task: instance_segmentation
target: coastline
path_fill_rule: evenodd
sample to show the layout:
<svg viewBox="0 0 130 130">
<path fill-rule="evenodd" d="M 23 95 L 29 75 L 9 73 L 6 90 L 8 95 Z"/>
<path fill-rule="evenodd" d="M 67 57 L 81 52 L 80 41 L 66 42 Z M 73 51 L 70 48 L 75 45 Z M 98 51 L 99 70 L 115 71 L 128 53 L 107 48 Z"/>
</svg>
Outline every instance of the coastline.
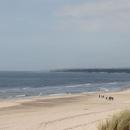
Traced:
<svg viewBox="0 0 130 130">
<path fill-rule="evenodd" d="M 121 91 L 115 92 L 100 93 L 106 96 L 112 96 L 115 98 L 114 101 L 110 101 L 103 99 L 99 99 L 98 95 L 99 95 L 99 91 L 98 93 L 92 93 L 70 94 L 63 95 L 47 96 L 40 97 L 42 96 L 40 96 L 23 99 L 4 100 L 0 102 L 0 130 L 55 130 L 71 130 L 69 129 L 76 130 L 97 130 L 96 128 L 99 121 L 102 121 L 103 119 L 111 117 L 112 114 L 119 111 L 126 109 L 130 109 L 130 100 L 129 102 L 130 94 L 130 89 L 129 89 Z"/>
<path fill-rule="evenodd" d="M 73 97 L 87 95 L 92 95 L 90 96 L 102 94 L 113 93 L 113 92 L 107 91 L 106 92 L 104 91 L 105 92 L 101 91 L 97 91 L 95 92 L 91 92 L 75 93 L 67 93 L 59 94 L 55 94 L 40 96 L 34 96 L 24 97 L 5 99 L 0 99 L 0 108 L 3 108 L 21 105 L 21 103 L 35 101 L 43 99 L 41 100 L 51 99 L 49 100 L 53 99 L 57 99 L 64 98 Z M 118 92 L 122 92 L 125 91 L 130 90 L 130 89 L 125 89 L 116 91 L 114 93 Z"/>
</svg>

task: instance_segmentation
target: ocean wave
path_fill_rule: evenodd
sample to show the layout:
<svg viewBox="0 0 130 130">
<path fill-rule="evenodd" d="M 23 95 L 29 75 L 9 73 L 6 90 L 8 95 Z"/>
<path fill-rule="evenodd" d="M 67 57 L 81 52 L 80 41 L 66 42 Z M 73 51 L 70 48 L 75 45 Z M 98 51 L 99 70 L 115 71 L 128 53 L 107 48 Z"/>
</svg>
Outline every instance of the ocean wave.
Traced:
<svg viewBox="0 0 130 130">
<path fill-rule="evenodd" d="M 55 94 L 51 94 L 48 96 L 62 96 L 67 94 L 65 93 L 59 93 Z"/>
<path fill-rule="evenodd" d="M 73 88 L 80 87 L 84 87 L 92 85 L 91 83 L 86 83 L 88 84 L 80 84 L 72 85 L 64 86 L 67 88 Z"/>
<path fill-rule="evenodd" d="M 43 94 L 41 91 L 38 96 L 42 96 Z"/>
<path fill-rule="evenodd" d="M 94 94 L 98 92 L 99 91 L 96 91 L 92 92 L 82 92 L 82 94 Z"/>
<path fill-rule="evenodd" d="M 106 88 L 102 87 L 98 88 L 101 90 L 99 91 L 109 92 L 110 90 Z"/>
<path fill-rule="evenodd" d="M 22 97 L 26 97 L 28 95 L 24 94 L 22 95 L 16 95 L 15 97 L 17 98 Z"/>
<path fill-rule="evenodd" d="M 117 82 L 109 82 L 111 83 L 106 83 L 110 85 L 115 85 L 119 83 Z"/>
<path fill-rule="evenodd" d="M 24 90 L 33 89 L 30 87 L 26 87 L 22 88 L 22 90 Z"/>
</svg>

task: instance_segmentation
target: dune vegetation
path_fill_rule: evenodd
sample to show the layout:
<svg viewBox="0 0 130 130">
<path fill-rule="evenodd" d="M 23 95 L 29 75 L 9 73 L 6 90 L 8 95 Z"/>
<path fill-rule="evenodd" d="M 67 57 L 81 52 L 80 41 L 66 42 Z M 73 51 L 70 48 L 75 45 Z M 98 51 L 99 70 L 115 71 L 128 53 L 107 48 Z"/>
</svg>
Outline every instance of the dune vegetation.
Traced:
<svg viewBox="0 0 130 130">
<path fill-rule="evenodd" d="M 112 118 L 108 119 L 107 119 L 104 121 L 100 122 L 98 126 L 98 130 L 130 130 L 130 110 L 127 110 L 123 111 L 112 116 Z"/>
</svg>

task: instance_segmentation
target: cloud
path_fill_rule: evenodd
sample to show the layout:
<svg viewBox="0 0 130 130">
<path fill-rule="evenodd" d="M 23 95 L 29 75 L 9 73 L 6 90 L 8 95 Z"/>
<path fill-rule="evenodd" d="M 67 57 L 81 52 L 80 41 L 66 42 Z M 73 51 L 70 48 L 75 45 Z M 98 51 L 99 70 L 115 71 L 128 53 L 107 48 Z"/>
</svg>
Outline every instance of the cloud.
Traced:
<svg viewBox="0 0 130 130">
<path fill-rule="evenodd" d="M 130 1 L 128 0 L 96 0 L 98 1 L 79 3 L 81 4 L 75 5 L 71 5 L 65 6 L 60 9 L 56 12 L 56 16 L 61 18 L 60 19 L 59 28 L 66 29 L 71 29 L 69 28 L 75 29 L 79 29 L 87 31 L 111 31 L 130 32 Z"/>
</svg>

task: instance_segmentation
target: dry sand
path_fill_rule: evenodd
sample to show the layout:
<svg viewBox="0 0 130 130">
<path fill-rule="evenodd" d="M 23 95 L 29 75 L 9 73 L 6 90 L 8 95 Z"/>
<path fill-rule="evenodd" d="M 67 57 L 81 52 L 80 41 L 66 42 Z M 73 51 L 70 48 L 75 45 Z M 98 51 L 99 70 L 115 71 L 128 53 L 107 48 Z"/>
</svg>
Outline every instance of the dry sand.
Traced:
<svg viewBox="0 0 130 130">
<path fill-rule="evenodd" d="M 115 100 L 113 101 L 108 101 L 104 99 L 100 99 L 98 98 L 98 94 L 89 94 L 67 95 L 61 96 L 41 97 L 35 97 L 31 99 L 7 100 L 9 101 L 0 101 L 0 130 L 96 130 L 97 124 L 101 121 L 106 118 L 111 118 L 112 114 L 125 109 L 130 109 L 130 90 L 125 91 L 109 93 L 104 93 L 105 96 L 114 96 Z"/>
</svg>

